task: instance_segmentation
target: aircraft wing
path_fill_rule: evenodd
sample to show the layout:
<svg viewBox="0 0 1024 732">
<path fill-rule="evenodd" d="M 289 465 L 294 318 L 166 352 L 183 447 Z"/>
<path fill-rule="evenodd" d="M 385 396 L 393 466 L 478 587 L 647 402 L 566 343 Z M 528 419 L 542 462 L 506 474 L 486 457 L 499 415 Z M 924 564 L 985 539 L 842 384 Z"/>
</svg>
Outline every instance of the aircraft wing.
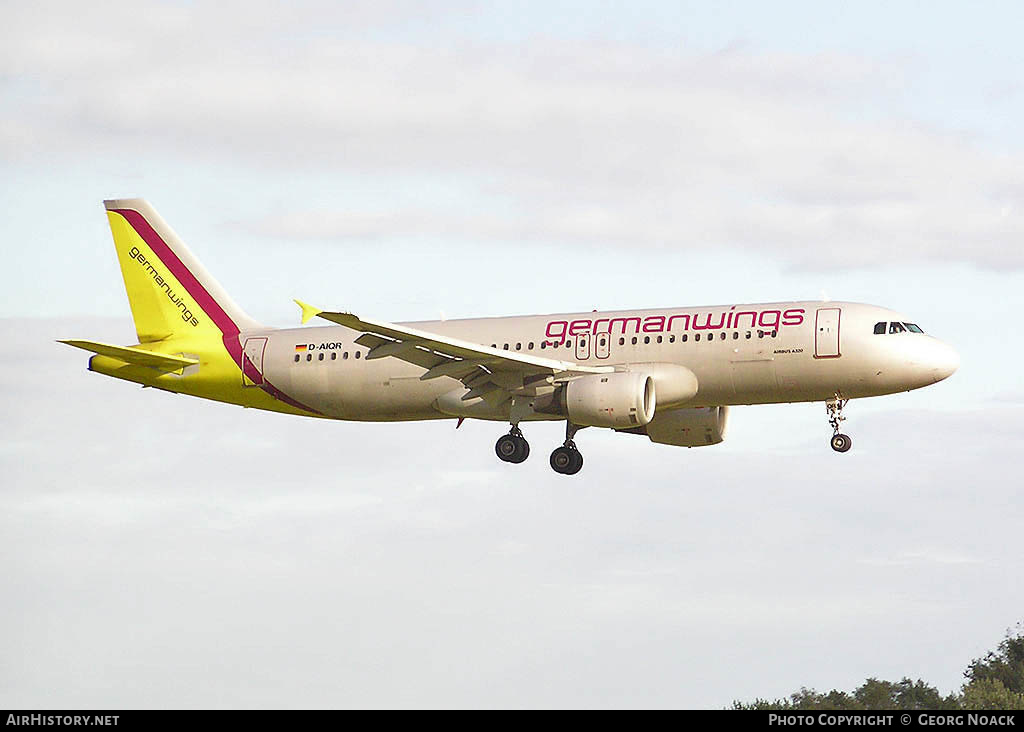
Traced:
<svg viewBox="0 0 1024 732">
<path fill-rule="evenodd" d="M 355 342 L 370 349 L 366 356 L 368 360 L 390 356 L 428 369 L 420 378 L 424 380 L 446 376 L 461 380 L 470 391 L 461 398 L 468 400 L 478 396 L 486 399 L 503 401 L 516 393 L 527 393 L 531 386 L 565 380 L 575 375 L 613 372 L 612 366 L 585 366 L 572 362 L 495 348 L 405 326 L 362 318 L 351 313 L 321 311 L 300 301 L 296 301 L 303 309 L 303 323 L 316 316 L 363 333 Z"/>
</svg>

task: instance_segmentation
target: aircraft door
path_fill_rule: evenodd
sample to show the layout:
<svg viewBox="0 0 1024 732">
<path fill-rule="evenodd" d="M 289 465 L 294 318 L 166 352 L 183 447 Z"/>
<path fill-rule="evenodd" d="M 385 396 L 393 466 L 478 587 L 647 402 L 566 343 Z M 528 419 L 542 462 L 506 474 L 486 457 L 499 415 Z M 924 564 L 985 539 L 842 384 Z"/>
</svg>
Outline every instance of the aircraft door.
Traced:
<svg viewBox="0 0 1024 732">
<path fill-rule="evenodd" d="M 264 383 L 263 372 L 264 355 L 268 339 L 264 337 L 246 339 L 243 348 L 243 358 L 242 381 L 243 386 L 260 386 Z"/>
<path fill-rule="evenodd" d="M 837 308 L 819 308 L 816 315 L 815 326 L 815 358 L 840 358 L 840 320 L 841 310 Z"/>
<path fill-rule="evenodd" d="M 599 333 L 594 336 L 594 346 L 595 356 L 599 359 L 606 359 L 610 357 L 611 337 L 610 333 Z"/>
<path fill-rule="evenodd" d="M 591 346 L 590 342 L 592 337 L 588 334 L 577 336 L 575 344 L 575 357 L 578 362 L 589 358 Z"/>
</svg>

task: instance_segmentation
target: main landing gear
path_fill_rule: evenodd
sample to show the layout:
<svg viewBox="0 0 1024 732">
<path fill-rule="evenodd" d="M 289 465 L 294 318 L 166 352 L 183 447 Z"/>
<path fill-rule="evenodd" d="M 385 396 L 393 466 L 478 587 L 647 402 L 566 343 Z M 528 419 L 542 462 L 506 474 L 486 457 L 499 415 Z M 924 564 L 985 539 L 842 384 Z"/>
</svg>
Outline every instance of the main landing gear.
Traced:
<svg viewBox="0 0 1024 732">
<path fill-rule="evenodd" d="M 550 456 L 550 465 L 558 474 L 573 475 L 579 472 L 583 465 L 583 458 L 572 438 L 581 427 L 567 423 L 566 438 L 562 446 L 555 449 Z M 495 446 L 495 451 L 499 459 L 506 462 L 519 464 L 529 456 L 530 450 L 528 443 L 517 426 L 512 426 L 509 433 L 499 438 Z"/>
<path fill-rule="evenodd" d="M 553 470 L 560 474 L 573 475 L 579 472 L 583 465 L 583 457 L 572 438 L 581 427 L 572 424 L 567 421 L 566 432 L 566 438 L 562 447 L 556 448 L 551 454 L 549 462 Z"/>
<path fill-rule="evenodd" d="M 840 453 L 844 453 L 850 450 L 852 446 L 852 441 L 850 437 L 844 434 L 840 433 L 840 423 L 845 420 L 842 411 L 848 400 L 843 398 L 839 392 L 836 392 L 834 398 L 826 402 L 826 410 L 828 415 L 829 421 L 834 433 L 830 442 L 832 449 Z"/>
<path fill-rule="evenodd" d="M 510 433 L 499 438 L 495 446 L 495 451 L 499 459 L 503 461 L 518 464 L 526 460 L 530 453 L 530 448 L 528 443 L 517 426 L 512 426 Z"/>
</svg>

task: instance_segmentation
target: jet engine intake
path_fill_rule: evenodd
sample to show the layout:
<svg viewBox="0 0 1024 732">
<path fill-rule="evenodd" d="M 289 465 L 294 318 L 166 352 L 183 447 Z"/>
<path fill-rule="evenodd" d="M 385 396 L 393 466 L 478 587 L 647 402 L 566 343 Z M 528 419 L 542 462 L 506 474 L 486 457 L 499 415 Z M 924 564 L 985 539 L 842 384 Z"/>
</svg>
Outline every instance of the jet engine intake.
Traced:
<svg viewBox="0 0 1024 732">
<path fill-rule="evenodd" d="M 678 364 L 658 362 L 634 363 L 629 366 L 630 370 L 649 374 L 654 380 L 656 389 L 658 409 L 662 411 L 667 409 L 685 406 L 693 401 L 698 392 L 698 381 L 696 376 L 690 369 Z"/>
<path fill-rule="evenodd" d="M 655 417 L 656 399 L 654 379 L 648 373 L 630 372 L 615 372 L 615 373 L 587 375 L 569 382 L 564 389 L 565 405 L 570 422 L 577 425 L 616 428 L 622 429 L 647 425 Z"/>
</svg>

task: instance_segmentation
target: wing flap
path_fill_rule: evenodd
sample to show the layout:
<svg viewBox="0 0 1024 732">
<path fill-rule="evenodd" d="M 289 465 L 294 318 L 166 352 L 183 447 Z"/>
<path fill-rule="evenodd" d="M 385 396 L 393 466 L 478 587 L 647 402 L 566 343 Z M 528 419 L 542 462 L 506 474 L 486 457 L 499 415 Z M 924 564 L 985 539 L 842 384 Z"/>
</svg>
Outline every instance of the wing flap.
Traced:
<svg viewBox="0 0 1024 732">
<path fill-rule="evenodd" d="M 416 343 L 409 342 L 410 348 L 406 349 L 397 349 L 397 352 L 388 354 L 396 358 L 429 369 L 447 361 L 447 359 L 417 347 Z M 364 332 L 359 338 L 355 339 L 355 343 L 369 348 L 371 354 L 378 348 L 386 347 L 404 342 L 382 337 Z"/>
<path fill-rule="evenodd" d="M 426 381 L 444 376 L 448 376 L 465 381 L 467 377 L 475 372 L 484 363 L 474 360 L 454 359 L 442 363 L 430 369 L 420 376 L 420 380 Z"/>
</svg>

